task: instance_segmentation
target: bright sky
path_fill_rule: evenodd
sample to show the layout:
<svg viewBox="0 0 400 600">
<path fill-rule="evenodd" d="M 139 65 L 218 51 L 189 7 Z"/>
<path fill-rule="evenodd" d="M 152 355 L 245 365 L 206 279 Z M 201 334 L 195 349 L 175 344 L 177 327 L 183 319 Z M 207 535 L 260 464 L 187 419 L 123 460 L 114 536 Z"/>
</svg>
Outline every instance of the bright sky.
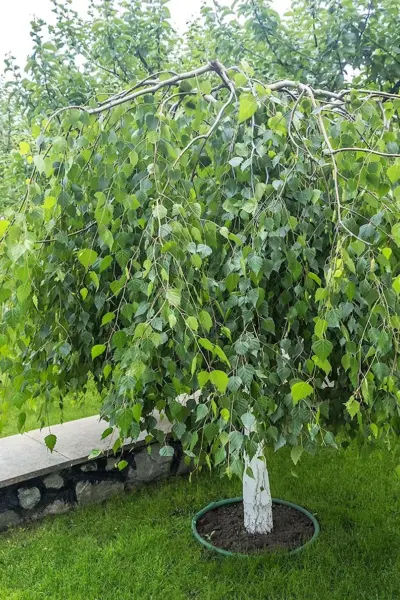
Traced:
<svg viewBox="0 0 400 600">
<path fill-rule="evenodd" d="M 0 0 L 0 70 L 2 70 L 2 61 L 6 53 L 11 52 L 16 56 L 18 64 L 23 64 L 31 49 L 30 30 L 30 21 L 33 16 L 42 18 L 48 22 L 52 21 L 53 15 L 51 11 L 52 5 L 50 0 Z M 199 13 L 203 0 L 169 0 L 168 6 L 170 10 L 173 23 L 179 31 L 183 31 L 186 23 L 190 18 Z M 290 0 L 273 0 L 272 4 L 277 11 L 283 13 L 290 7 Z M 73 0 L 72 4 L 75 9 L 84 12 L 87 5 L 87 0 Z M 217 0 L 222 4 L 230 5 L 233 0 Z M 209 5 L 212 0 L 206 0 Z"/>
</svg>

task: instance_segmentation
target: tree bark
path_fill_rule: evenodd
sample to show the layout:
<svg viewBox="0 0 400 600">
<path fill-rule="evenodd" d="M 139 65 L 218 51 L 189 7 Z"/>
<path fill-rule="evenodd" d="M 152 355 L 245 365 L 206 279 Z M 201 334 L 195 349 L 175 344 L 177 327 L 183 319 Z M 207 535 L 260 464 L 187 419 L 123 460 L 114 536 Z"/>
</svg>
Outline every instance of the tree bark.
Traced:
<svg viewBox="0 0 400 600">
<path fill-rule="evenodd" d="M 263 456 L 263 449 L 262 444 L 259 444 L 257 451 L 252 460 L 245 454 L 245 471 L 243 480 L 244 527 L 248 533 L 255 534 L 267 534 L 271 532 L 273 528 L 272 503 L 267 466 L 265 460 L 259 458 Z M 246 474 L 247 467 L 251 468 L 254 478 Z"/>
</svg>

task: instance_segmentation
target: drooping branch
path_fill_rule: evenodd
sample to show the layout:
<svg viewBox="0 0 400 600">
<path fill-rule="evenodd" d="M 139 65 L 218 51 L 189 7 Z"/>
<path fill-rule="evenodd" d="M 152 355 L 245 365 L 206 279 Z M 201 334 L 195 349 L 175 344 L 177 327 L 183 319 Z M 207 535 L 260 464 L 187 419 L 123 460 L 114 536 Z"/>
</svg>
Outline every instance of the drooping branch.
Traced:
<svg viewBox="0 0 400 600">
<path fill-rule="evenodd" d="M 67 234 L 68 237 L 72 237 L 77 235 L 81 233 L 84 233 L 89 230 L 98 223 L 95 221 L 93 221 L 86 226 L 76 231 L 71 232 Z M 48 238 L 50 239 L 36 240 L 35 243 L 38 244 L 42 244 L 53 243 L 57 241 L 57 240 L 53 238 Z"/>
<path fill-rule="evenodd" d="M 213 60 L 206 65 L 189 71 L 174 75 L 170 78 L 161 81 L 155 79 L 150 76 L 126 91 L 126 90 L 116 95 L 109 100 L 101 103 L 96 108 L 90 108 L 79 105 L 72 105 L 60 108 L 51 115 L 48 124 L 61 113 L 73 109 L 81 110 L 90 115 L 95 115 L 111 109 L 124 103 L 130 102 L 146 94 L 154 94 L 164 87 L 169 87 L 177 84 L 185 80 L 197 77 L 206 73 L 216 73 L 221 77 L 224 86 L 230 89 L 230 85 L 227 81 L 227 72 L 231 69 L 225 67 L 217 60 Z M 296 90 L 299 94 L 306 84 L 287 79 L 282 80 L 265 84 L 266 88 L 272 91 L 281 91 L 286 88 Z M 319 88 L 315 89 L 310 86 L 305 86 L 312 91 L 314 97 L 320 97 L 342 102 L 344 97 L 354 90 L 344 90 L 338 93 L 325 90 Z M 399 95 L 382 92 L 375 90 L 370 90 L 360 89 L 356 93 L 368 94 L 372 97 L 395 98 L 400 99 Z M 139 89 L 138 86 L 144 86 Z"/>
<path fill-rule="evenodd" d="M 104 111 L 109 110 L 123 103 L 132 101 L 141 96 L 147 94 L 154 94 L 162 88 L 171 86 L 184 80 L 190 79 L 208 72 L 219 72 L 216 67 L 217 61 L 214 61 L 204 66 L 196 69 L 176 75 L 166 80 L 160 81 L 152 86 L 137 91 L 131 94 L 121 97 L 95 108 L 87 110 L 88 114 L 98 114 Z"/>
<path fill-rule="evenodd" d="M 347 228 L 342 219 L 342 209 L 339 184 L 340 173 L 335 158 L 336 154 L 342 152 L 359 152 L 368 153 L 390 158 L 398 158 L 400 154 L 385 153 L 369 148 L 350 147 L 333 149 L 320 110 L 337 106 L 340 111 L 346 111 L 346 102 L 345 97 L 355 90 L 344 90 L 338 93 L 320 89 L 315 89 L 308 85 L 289 79 L 285 79 L 269 83 L 258 82 L 270 92 L 277 91 L 288 95 L 295 101 L 289 116 L 289 137 L 294 147 L 304 150 L 317 165 L 319 161 L 312 154 L 305 143 L 304 148 L 297 143 L 292 134 L 293 120 L 294 114 L 304 95 L 308 96 L 312 104 L 318 125 L 326 147 L 325 153 L 329 155 L 331 160 L 336 203 L 336 209 L 339 226 L 349 234 L 356 238 L 361 239 Z M 227 73 L 231 70 L 224 67 L 217 59 L 198 68 L 182 73 L 174 73 L 167 79 L 161 80 L 157 79 L 157 74 L 148 76 L 128 90 L 124 90 L 107 101 L 93 108 L 78 106 L 63 107 L 54 113 L 48 122 L 46 129 L 52 120 L 62 112 L 72 109 L 82 110 L 91 115 L 97 115 L 111 110 L 119 105 L 131 102 L 147 94 L 155 94 L 162 89 L 167 90 L 185 80 L 196 78 L 207 73 L 214 73 L 219 76 L 221 81 L 219 86 L 212 89 L 227 89 L 229 94 L 206 132 L 193 137 L 180 152 L 174 162 L 175 167 L 182 157 L 196 142 L 203 140 L 203 146 L 217 129 L 225 112 L 236 96 L 236 86 Z M 360 90 L 360 95 L 368 95 L 367 99 L 377 97 L 399 97 L 394 95 L 374 90 Z M 252 90 L 252 85 L 249 79 L 249 87 L 240 88 L 240 92 Z M 179 92 L 179 95 L 188 93 L 195 94 L 199 92 L 195 89 L 188 92 Z M 163 102 L 162 106 L 173 97 L 177 95 L 173 93 Z M 209 100 L 216 104 L 216 99 L 211 96 Z M 40 240 L 44 244 L 53 240 Z M 319 105 L 315 98 L 321 99 Z"/>
<path fill-rule="evenodd" d="M 387 153 L 367 148 L 353 147 L 345 147 L 341 148 L 333 149 L 328 153 L 333 154 L 348 152 L 359 152 L 371 154 L 389 158 L 399 158 L 400 154 L 392 153 Z"/>
<path fill-rule="evenodd" d="M 325 126 L 320 112 L 317 105 L 313 91 L 310 87 L 303 84 L 301 84 L 302 89 L 304 89 L 308 95 L 310 99 L 314 109 L 321 133 L 323 137 L 332 161 L 332 170 L 335 194 L 337 218 L 339 226 L 351 236 L 357 238 L 358 240 L 370 245 L 369 243 L 359 237 L 351 231 L 348 228 L 343 222 L 342 217 L 342 209 L 339 185 L 339 172 L 336 161 L 334 157 L 334 152 Z"/>
</svg>

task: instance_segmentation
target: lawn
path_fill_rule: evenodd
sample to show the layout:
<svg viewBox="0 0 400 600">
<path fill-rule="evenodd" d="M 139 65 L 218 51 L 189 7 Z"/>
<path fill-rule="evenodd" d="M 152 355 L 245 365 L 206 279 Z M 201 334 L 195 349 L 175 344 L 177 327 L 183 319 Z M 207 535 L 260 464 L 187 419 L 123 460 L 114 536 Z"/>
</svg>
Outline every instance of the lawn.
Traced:
<svg viewBox="0 0 400 600">
<path fill-rule="evenodd" d="M 68 396 L 64 399 L 64 405 L 62 411 L 58 405 L 49 403 L 44 419 L 45 425 L 52 425 L 98 414 L 100 410 L 100 398 L 92 382 L 88 391 L 85 395 L 78 399 Z M 25 431 L 41 428 L 41 412 L 42 408 L 39 402 L 32 400 L 28 407 L 22 407 L 20 411 L 16 406 L 9 406 L 4 403 L 0 405 L 0 438 L 18 433 L 18 416 L 21 411 L 26 411 Z"/>
<path fill-rule="evenodd" d="M 127 496 L 58 517 L 0 536 L 0 600 L 136 600 L 190 600 L 399 600 L 400 593 L 400 483 L 394 475 L 395 460 L 386 452 L 361 459 L 353 448 L 340 453 L 328 449 L 316 457 L 305 457 L 296 471 L 297 479 L 285 449 L 270 458 L 271 480 L 275 496 L 298 502 L 315 512 L 322 526 L 321 538 L 307 551 L 299 557 L 275 556 L 245 559 L 217 557 L 204 551 L 191 537 L 190 524 L 191 515 L 211 500 L 236 495 L 241 491 L 239 483 L 202 474 L 190 483 L 187 478 L 178 478 L 146 488 Z"/>
</svg>

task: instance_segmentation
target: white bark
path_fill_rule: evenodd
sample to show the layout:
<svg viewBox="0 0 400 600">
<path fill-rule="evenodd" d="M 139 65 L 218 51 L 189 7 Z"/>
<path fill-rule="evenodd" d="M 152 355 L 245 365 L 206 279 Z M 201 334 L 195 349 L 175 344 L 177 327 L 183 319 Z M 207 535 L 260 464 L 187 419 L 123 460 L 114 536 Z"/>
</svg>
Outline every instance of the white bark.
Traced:
<svg viewBox="0 0 400 600">
<path fill-rule="evenodd" d="M 244 525 L 247 532 L 253 534 L 266 534 L 271 532 L 273 528 L 272 503 L 268 473 L 265 459 L 260 459 L 263 455 L 263 449 L 261 444 L 259 444 L 257 452 L 251 460 L 245 454 L 245 472 L 243 478 Z M 246 474 L 247 467 L 251 468 L 254 478 Z"/>
</svg>

